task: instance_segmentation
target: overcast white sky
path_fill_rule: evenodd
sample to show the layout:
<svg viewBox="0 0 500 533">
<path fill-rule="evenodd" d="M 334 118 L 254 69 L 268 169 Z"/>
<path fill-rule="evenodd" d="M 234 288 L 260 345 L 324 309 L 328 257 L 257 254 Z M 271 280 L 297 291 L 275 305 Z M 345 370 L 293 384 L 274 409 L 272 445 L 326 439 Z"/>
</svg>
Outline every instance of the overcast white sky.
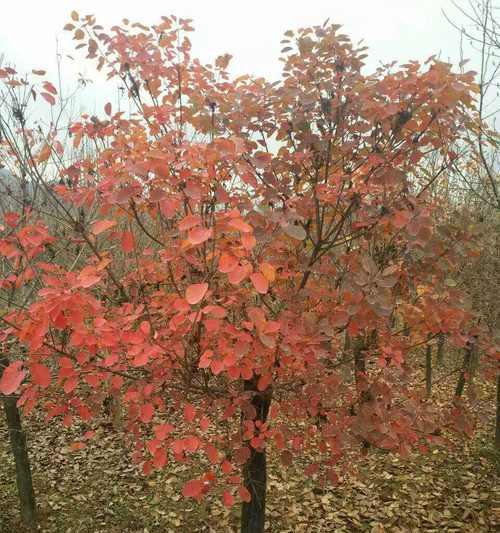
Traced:
<svg viewBox="0 0 500 533">
<path fill-rule="evenodd" d="M 277 78 L 280 71 L 279 55 L 281 35 L 288 29 L 323 23 L 328 16 L 332 22 L 342 24 L 344 31 L 355 41 L 363 39 L 370 48 L 368 66 L 375 67 L 379 61 L 388 62 L 394 60 L 423 59 L 438 53 L 443 60 L 458 61 L 459 36 L 442 15 L 443 9 L 461 24 L 461 19 L 449 0 L 235 0 L 231 1 L 175 0 L 123 0 L 119 1 L 91 0 L 58 1 L 10 0 L 6 11 L 4 6 L 0 21 L 0 52 L 10 64 L 15 64 L 20 71 L 44 67 L 55 78 L 56 37 L 62 54 L 73 54 L 73 42 L 62 28 L 69 19 L 69 13 L 73 8 L 81 14 L 94 14 L 103 26 L 119 23 L 122 18 L 148 23 L 158 22 L 160 16 L 173 14 L 194 19 L 195 33 L 191 36 L 195 55 L 208 62 L 218 55 L 226 52 L 233 55 L 232 70 L 236 74 L 249 73 Z M 64 59 L 62 65 L 64 79 L 73 79 L 78 71 L 94 76 L 88 63 Z M 84 99 L 91 108 L 95 99 L 101 100 L 103 87 L 97 83 L 93 89 L 87 89 Z"/>
</svg>

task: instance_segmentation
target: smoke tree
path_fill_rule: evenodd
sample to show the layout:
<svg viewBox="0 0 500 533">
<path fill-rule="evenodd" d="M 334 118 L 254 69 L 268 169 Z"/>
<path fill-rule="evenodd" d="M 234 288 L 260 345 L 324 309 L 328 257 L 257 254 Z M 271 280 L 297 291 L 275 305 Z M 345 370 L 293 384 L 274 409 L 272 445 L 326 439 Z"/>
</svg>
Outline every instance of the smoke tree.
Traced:
<svg viewBox="0 0 500 533">
<path fill-rule="evenodd" d="M 436 429 L 447 426 L 469 433 L 474 422 L 459 402 L 443 410 L 427 401 L 413 353 L 443 333 L 454 346 L 463 347 L 474 337 L 488 355 L 481 362 L 491 371 L 495 350 L 463 303 L 460 291 L 448 282 L 456 246 L 467 247 L 467 231 L 437 224 L 429 188 L 446 174 L 457 155 L 451 148 L 466 132 L 474 104 L 474 73 L 453 73 L 450 65 L 431 58 L 426 64 L 386 65 L 369 74 L 364 73 L 365 48 L 356 48 L 335 24 L 287 32 L 283 41 L 283 76 L 277 83 L 245 75 L 234 79 L 228 74 L 229 55 L 205 66 L 191 56 L 190 21 L 168 16 L 152 27 L 124 22 L 105 31 L 92 16 L 80 17 L 75 11 L 66 29 L 110 80 L 117 79 L 126 87 L 135 110 L 129 117 L 106 103 L 102 117 L 84 115 L 69 127 L 74 149 L 86 141 L 94 150 L 69 166 L 61 158 L 56 132 L 50 131 L 38 152 L 25 134 L 31 179 L 43 181 L 38 168 L 51 160 L 61 182 L 50 188 L 49 200 L 59 207 L 60 229 L 55 236 L 41 212 L 30 213 L 30 225 L 19 228 L 16 217 L 5 214 L 0 253 L 19 267 L 2 285 L 33 285 L 36 299 L 2 316 L 4 339 L 17 338 L 28 354 L 7 368 L 0 384 L 4 394 L 21 388 L 20 405 L 28 411 L 37 405 L 46 410 L 48 419 L 91 421 L 109 395 L 123 406 L 125 427 L 133 442 L 135 458 L 146 474 L 173 461 L 197 463 L 200 475 L 184 482 L 183 496 L 200 500 L 210 493 L 220 496 L 228 507 L 242 501 L 241 531 L 261 532 L 265 528 L 266 458 L 270 450 L 286 465 L 307 461 L 306 474 L 336 484 L 349 467 L 343 458 L 378 448 L 402 454 L 440 442 Z M 76 251 L 72 264 L 48 256 L 48 248 Z M 14 70 L 0 70 L 4 83 L 20 82 Z M 54 86 L 45 95 L 48 106 L 57 103 Z"/>
</svg>

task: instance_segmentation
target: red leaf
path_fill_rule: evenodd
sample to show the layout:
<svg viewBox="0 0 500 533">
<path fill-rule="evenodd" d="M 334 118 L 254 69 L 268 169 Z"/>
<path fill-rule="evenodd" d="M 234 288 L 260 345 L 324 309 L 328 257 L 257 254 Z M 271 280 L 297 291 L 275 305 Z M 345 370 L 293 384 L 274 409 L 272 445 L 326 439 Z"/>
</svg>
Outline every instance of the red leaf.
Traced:
<svg viewBox="0 0 500 533">
<path fill-rule="evenodd" d="M 113 366 L 118 360 L 119 359 L 118 354 L 114 353 L 112 353 L 104 358 L 103 362 L 105 367 L 106 366 L 109 367 L 109 366 Z"/>
<path fill-rule="evenodd" d="M 101 220 L 94 222 L 92 225 L 92 232 L 96 235 L 98 235 L 116 225 L 116 221 L 112 220 Z"/>
<path fill-rule="evenodd" d="M 202 355 L 200 358 L 198 366 L 200 368 L 209 368 L 211 364 L 211 358 L 213 354 L 213 350 L 206 350 Z"/>
<path fill-rule="evenodd" d="M 25 370 L 21 370 L 22 366 L 22 361 L 15 361 L 6 367 L 0 380 L 0 391 L 2 394 L 9 395 L 14 393 L 18 388 L 22 382 L 26 374 Z"/>
<path fill-rule="evenodd" d="M 191 422 L 194 420 L 196 413 L 194 406 L 190 404 L 186 404 L 184 407 L 184 418 L 187 422 Z"/>
<path fill-rule="evenodd" d="M 143 474 L 147 476 L 151 474 L 152 468 L 152 462 L 150 461 L 146 461 L 143 465 Z"/>
<path fill-rule="evenodd" d="M 47 92 L 52 94 L 55 95 L 57 94 L 57 91 L 53 84 L 47 81 L 46 80 L 43 84 L 43 87 Z"/>
<path fill-rule="evenodd" d="M 409 212 L 404 210 L 400 210 L 395 213 L 392 219 L 393 224 L 396 228 L 400 229 L 407 225 L 410 219 L 410 214 Z"/>
<path fill-rule="evenodd" d="M 54 97 L 54 96 L 49 93 L 42 92 L 41 95 L 49 104 L 54 105 L 55 105 L 56 101 Z"/>
<path fill-rule="evenodd" d="M 238 260 L 233 256 L 225 253 L 220 256 L 218 268 L 221 273 L 228 273 L 234 270 L 238 265 Z"/>
<path fill-rule="evenodd" d="M 238 265 L 235 269 L 228 273 L 228 279 L 230 283 L 234 285 L 238 285 L 248 276 L 251 271 L 251 266 L 247 264 L 243 265 Z"/>
<path fill-rule="evenodd" d="M 201 224 L 201 217 L 198 215 L 188 215 L 182 219 L 178 224 L 179 230 L 184 231 L 192 228 Z"/>
<path fill-rule="evenodd" d="M 270 374 L 263 374 L 259 379 L 257 385 L 258 391 L 262 391 L 266 390 L 271 383 L 272 382 L 272 378 Z"/>
<path fill-rule="evenodd" d="M 155 435 L 157 439 L 161 440 L 165 440 L 169 434 L 173 432 L 174 431 L 174 427 L 170 424 L 166 423 L 167 424 L 163 424 L 155 426 L 154 429 Z"/>
<path fill-rule="evenodd" d="M 145 365 L 148 363 L 149 359 L 149 354 L 145 351 L 143 351 L 134 356 L 134 358 L 132 362 L 132 366 L 136 367 L 140 367 Z"/>
<path fill-rule="evenodd" d="M 252 227 L 241 219 L 242 218 L 236 218 L 229 221 L 229 226 L 243 233 L 248 233 L 252 232 Z"/>
<path fill-rule="evenodd" d="M 111 116 L 112 111 L 112 107 L 110 102 L 106 103 L 104 107 L 105 113 L 109 116 Z"/>
<path fill-rule="evenodd" d="M 49 370 L 46 366 L 42 364 L 35 363 L 31 365 L 30 370 L 33 381 L 38 385 L 46 389 L 50 384 L 51 380 L 51 375 Z"/>
<path fill-rule="evenodd" d="M 131 231 L 125 231 L 122 235 L 121 242 L 122 248 L 125 253 L 129 253 L 133 251 L 134 249 L 134 237 Z"/>
<path fill-rule="evenodd" d="M 269 287 L 269 283 L 267 279 L 263 274 L 259 273 L 255 273 L 251 274 L 250 278 L 256 290 L 261 294 L 266 294 L 268 291 Z"/>
<path fill-rule="evenodd" d="M 251 495 L 247 488 L 243 486 L 240 486 L 239 489 L 238 489 L 241 500 L 248 503 L 251 501 Z"/>
<path fill-rule="evenodd" d="M 178 207 L 179 207 L 177 202 L 173 199 L 169 198 L 162 200 L 159 203 L 160 210 L 162 214 L 163 215 L 168 218 L 172 218 L 176 214 Z"/>
<path fill-rule="evenodd" d="M 182 493 L 185 497 L 199 498 L 203 491 L 204 487 L 204 483 L 200 480 L 191 480 L 185 483 L 183 488 Z"/>
<path fill-rule="evenodd" d="M 44 162 L 48 160 L 51 154 L 52 150 L 50 146 L 51 145 L 45 144 L 38 154 L 37 159 L 40 162 Z"/>
<path fill-rule="evenodd" d="M 189 231 L 188 238 L 189 243 L 193 245 L 197 245 L 202 243 L 208 240 L 212 235 L 212 229 L 208 228 L 197 227 Z"/>
<path fill-rule="evenodd" d="M 100 281 L 100 277 L 94 274 L 90 273 L 82 273 L 84 272 L 80 273 L 78 277 L 79 281 L 79 285 L 84 288 L 88 288 L 94 285 Z"/>
<path fill-rule="evenodd" d="M 152 419 L 154 411 L 154 409 L 153 404 L 149 402 L 141 406 L 140 417 L 141 421 L 145 423 L 149 423 Z"/>
<path fill-rule="evenodd" d="M 221 373 L 224 369 L 224 365 L 223 361 L 215 359 L 211 361 L 210 367 L 214 375 L 217 375 Z"/>
<path fill-rule="evenodd" d="M 199 284 L 193 284 L 189 286 L 186 290 L 186 299 L 190 305 L 194 305 L 200 302 L 204 297 L 208 289 L 208 283 L 201 283 Z"/>
<path fill-rule="evenodd" d="M 232 494 L 227 491 L 224 491 L 223 496 L 223 502 L 226 507 L 231 507 L 234 503 L 234 498 Z"/>
<path fill-rule="evenodd" d="M 163 468 L 165 465 L 167 461 L 167 456 L 166 452 L 164 448 L 159 448 L 154 452 L 153 463 L 154 464 L 156 468 Z"/>
<path fill-rule="evenodd" d="M 11 227 L 15 228 L 19 222 L 20 218 L 20 217 L 19 213 L 11 212 L 6 212 L 4 215 L 4 219 L 7 224 Z"/>
<path fill-rule="evenodd" d="M 252 250 L 255 246 L 257 242 L 256 239 L 253 234 L 247 233 L 246 233 L 241 236 L 241 240 L 243 247 L 247 250 Z"/>
<path fill-rule="evenodd" d="M 199 438 L 195 436 L 190 436 L 185 439 L 184 438 L 185 448 L 186 450 L 193 453 L 199 448 L 200 442 Z"/>
<path fill-rule="evenodd" d="M 349 319 L 349 315 L 346 311 L 342 310 L 338 310 L 338 311 L 333 312 L 330 319 L 330 324 L 334 327 L 339 327 L 343 326 L 348 323 Z"/>
<path fill-rule="evenodd" d="M 170 446 L 173 452 L 178 455 L 183 453 L 185 449 L 185 442 L 182 438 L 181 440 L 175 440 L 170 443 Z"/>
<path fill-rule="evenodd" d="M 265 277 L 269 282 L 273 282 L 275 281 L 276 273 L 274 266 L 268 263 L 265 262 L 260 265 L 260 270 Z"/>
<path fill-rule="evenodd" d="M 89 266 L 83 268 L 81 272 L 78 275 L 79 286 L 84 288 L 88 288 L 94 285 L 100 281 L 100 278 L 96 271 L 95 267 L 89 265 Z"/>
<path fill-rule="evenodd" d="M 304 471 L 306 476 L 312 476 L 317 473 L 319 469 L 319 465 L 314 463 L 313 464 L 309 464 L 305 469 Z"/>
<path fill-rule="evenodd" d="M 79 382 L 80 381 L 76 378 L 70 378 L 65 381 L 64 386 L 64 391 L 68 394 L 72 392 L 77 386 Z"/>
<path fill-rule="evenodd" d="M 199 424 L 201 431 L 205 431 L 209 428 L 210 424 L 210 419 L 206 416 L 204 414 L 200 420 Z"/>
<path fill-rule="evenodd" d="M 205 451 L 209 460 L 211 464 L 217 464 L 219 461 L 219 453 L 216 447 L 210 444 L 206 444 Z"/>
</svg>

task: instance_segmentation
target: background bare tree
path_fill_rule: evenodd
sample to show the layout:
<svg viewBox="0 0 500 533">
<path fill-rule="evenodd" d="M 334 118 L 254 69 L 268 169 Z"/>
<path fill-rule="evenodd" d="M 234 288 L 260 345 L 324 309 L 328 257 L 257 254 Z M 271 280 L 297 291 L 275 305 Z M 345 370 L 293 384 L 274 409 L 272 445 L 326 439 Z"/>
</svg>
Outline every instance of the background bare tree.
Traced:
<svg viewBox="0 0 500 533">
<path fill-rule="evenodd" d="M 477 256 L 472 262 L 469 258 L 461 271 L 461 277 L 470 294 L 473 307 L 479 311 L 494 336 L 499 335 L 500 309 L 498 302 L 500 291 L 499 272 L 500 266 L 500 137 L 497 126 L 500 108 L 499 90 L 500 86 L 500 3 L 496 0 L 468 0 L 463 2 L 453 1 L 455 13 L 444 13 L 450 22 L 460 33 L 460 49 L 462 60 L 467 55 L 475 54 L 479 55 L 478 74 L 478 91 L 477 114 L 469 130 L 467 146 L 461 148 L 462 154 L 454 166 L 455 175 L 454 185 L 459 191 L 460 202 L 467 214 L 468 223 L 475 233 L 478 243 Z M 500 373 L 497 378 L 497 408 L 495 436 L 495 448 L 500 451 Z"/>
</svg>

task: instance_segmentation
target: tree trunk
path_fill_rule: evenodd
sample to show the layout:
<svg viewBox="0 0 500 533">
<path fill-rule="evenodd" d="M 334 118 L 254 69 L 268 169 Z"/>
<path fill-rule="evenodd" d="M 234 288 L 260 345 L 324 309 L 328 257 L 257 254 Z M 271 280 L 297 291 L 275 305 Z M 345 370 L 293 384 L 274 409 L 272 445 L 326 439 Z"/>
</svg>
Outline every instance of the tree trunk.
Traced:
<svg viewBox="0 0 500 533">
<path fill-rule="evenodd" d="M 472 343 L 468 343 L 465 349 L 464 353 L 464 357 L 462 367 L 455 391 L 455 397 L 460 398 L 463 394 L 466 378 L 466 374 L 470 371 L 471 361 L 473 353 L 474 348 Z"/>
<path fill-rule="evenodd" d="M 26 443 L 25 433 L 22 429 L 21 420 L 17 404 L 17 397 L 13 396 L 3 396 L 3 403 L 6 416 L 11 447 L 15 462 L 17 487 L 19 496 L 21 517 L 24 524 L 30 528 L 36 529 L 36 506 L 29 460 Z M 8 364 L 7 358 L 3 357 L 0 360 L 0 378 L 4 369 Z"/>
<path fill-rule="evenodd" d="M 267 473 L 266 450 L 258 451 L 251 447 L 251 454 L 244 468 L 244 484 L 251 495 L 251 502 L 242 502 L 241 523 L 241 533 L 264 533 L 267 481 Z M 271 395 L 269 389 L 263 392 L 257 391 L 256 380 L 250 380 L 245 382 L 245 389 L 253 394 L 251 403 L 256 412 L 255 421 L 261 421 L 263 424 L 267 419 L 271 402 Z"/>
<path fill-rule="evenodd" d="M 438 335 L 437 344 L 437 351 L 436 358 L 438 365 L 442 366 L 444 359 L 444 350 L 445 340 L 445 336 L 442 332 Z"/>
<path fill-rule="evenodd" d="M 354 365 L 356 381 L 358 383 L 360 374 L 364 374 L 366 371 L 365 357 L 363 351 L 366 347 L 366 343 L 363 336 L 360 335 L 355 339 L 353 347 Z"/>
<path fill-rule="evenodd" d="M 371 393 L 365 389 L 366 362 L 364 350 L 366 350 L 367 346 L 366 337 L 363 335 L 358 335 L 353 341 L 352 345 L 354 360 L 354 370 L 356 387 L 358 390 L 358 400 L 359 408 L 357 411 L 354 406 L 351 406 L 351 415 L 354 416 L 360 412 L 364 404 L 371 401 L 372 399 Z M 363 437 L 361 440 L 361 446 L 364 453 L 371 447 L 370 442 Z"/>
<path fill-rule="evenodd" d="M 495 447 L 498 452 L 500 452 L 500 373 L 497 377 L 497 394 L 496 417 L 496 424 L 495 443 Z"/>
<path fill-rule="evenodd" d="M 427 344 L 426 351 L 426 365 L 425 369 L 426 389 L 426 398 L 430 398 L 432 391 L 432 346 L 429 344 Z"/>
</svg>

